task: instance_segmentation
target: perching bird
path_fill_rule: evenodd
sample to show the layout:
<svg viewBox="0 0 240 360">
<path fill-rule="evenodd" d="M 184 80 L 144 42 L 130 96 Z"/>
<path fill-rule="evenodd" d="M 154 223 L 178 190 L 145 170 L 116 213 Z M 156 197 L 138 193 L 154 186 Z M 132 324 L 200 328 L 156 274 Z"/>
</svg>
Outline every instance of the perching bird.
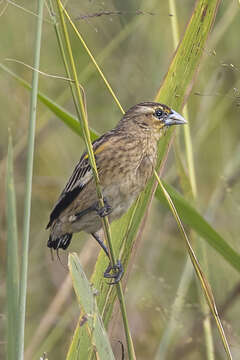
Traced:
<svg viewBox="0 0 240 360">
<path fill-rule="evenodd" d="M 50 228 L 50 236 L 47 244 L 49 248 L 65 250 L 70 244 L 73 233 L 84 231 L 93 235 L 108 256 L 108 250 L 97 234 L 102 227 L 101 216 L 108 215 L 110 222 L 122 216 L 128 209 L 144 188 L 151 177 L 157 160 L 157 143 L 170 125 L 186 124 L 185 119 L 176 112 L 165 105 L 153 102 L 144 102 L 130 108 L 119 122 L 115 128 L 107 132 L 93 143 L 93 147 L 103 196 L 105 204 L 104 208 L 100 208 L 88 155 L 85 151 L 81 157 L 50 215 L 50 220 L 46 228 Z M 108 268 L 103 276 L 115 278 L 114 284 L 121 276 L 122 269 L 120 262 L 113 268 L 119 270 L 117 274 L 110 274 L 112 267 Z"/>
</svg>

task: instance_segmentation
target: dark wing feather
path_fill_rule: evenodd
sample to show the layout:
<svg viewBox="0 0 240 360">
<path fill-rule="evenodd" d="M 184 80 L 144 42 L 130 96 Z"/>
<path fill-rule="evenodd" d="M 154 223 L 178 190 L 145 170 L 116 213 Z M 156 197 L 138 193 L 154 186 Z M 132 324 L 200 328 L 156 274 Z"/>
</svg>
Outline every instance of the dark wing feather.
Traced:
<svg viewBox="0 0 240 360">
<path fill-rule="evenodd" d="M 84 153 L 81 158 L 74 170 L 70 178 L 62 192 L 59 198 L 50 215 L 50 219 L 48 224 L 46 228 L 48 229 L 52 224 L 54 220 L 58 218 L 59 216 L 78 195 L 81 191 L 86 185 L 88 181 L 84 183 L 84 178 L 87 173 L 91 171 L 91 167 L 88 158 L 86 158 L 86 153 Z"/>
</svg>

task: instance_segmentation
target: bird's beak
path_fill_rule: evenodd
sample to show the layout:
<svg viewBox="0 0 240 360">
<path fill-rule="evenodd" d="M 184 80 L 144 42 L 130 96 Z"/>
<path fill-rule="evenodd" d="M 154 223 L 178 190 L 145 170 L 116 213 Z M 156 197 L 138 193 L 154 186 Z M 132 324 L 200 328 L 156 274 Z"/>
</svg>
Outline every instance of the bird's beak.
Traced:
<svg viewBox="0 0 240 360">
<path fill-rule="evenodd" d="M 186 124 L 187 122 L 182 116 L 173 110 L 172 111 L 169 115 L 164 121 L 164 125 L 167 126 L 177 125 Z"/>
</svg>

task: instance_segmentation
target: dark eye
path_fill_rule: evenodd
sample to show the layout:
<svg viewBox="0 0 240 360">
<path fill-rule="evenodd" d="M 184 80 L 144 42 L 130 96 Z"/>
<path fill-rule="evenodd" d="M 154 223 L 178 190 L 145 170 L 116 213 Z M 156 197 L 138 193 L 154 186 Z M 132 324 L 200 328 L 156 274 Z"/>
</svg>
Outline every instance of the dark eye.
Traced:
<svg viewBox="0 0 240 360">
<path fill-rule="evenodd" d="M 155 115 L 159 120 L 163 115 L 163 111 L 160 109 L 156 109 L 154 116 Z"/>
</svg>

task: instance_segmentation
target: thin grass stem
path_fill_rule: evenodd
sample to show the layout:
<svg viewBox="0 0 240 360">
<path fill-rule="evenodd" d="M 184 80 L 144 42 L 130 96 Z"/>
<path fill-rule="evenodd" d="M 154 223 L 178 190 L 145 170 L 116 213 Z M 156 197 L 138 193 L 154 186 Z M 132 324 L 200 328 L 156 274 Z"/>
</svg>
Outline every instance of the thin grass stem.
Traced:
<svg viewBox="0 0 240 360">
<path fill-rule="evenodd" d="M 18 319 L 18 330 L 17 353 L 17 360 L 23 360 L 24 356 L 24 337 L 25 321 L 26 305 L 27 283 L 28 261 L 30 226 L 31 204 L 32 182 L 33 167 L 34 147 L 37 102 L 38 86 L 38 80 L 39 76 L 38 71 L 34 71 L 32 81 L 32 89 L 30 107 L 29 129 L 28 138 L 27 157 L 25 197 L 24 206 L 23 232 L 22 247 L 20 285 L 19 296 Z M 38 2 L 38 12 L 35 44 L 34 59 L 34 69 L 39 70 L 42 28 L 43 14 L 43 7 L 44 1 L 40 0 Z"/>
<path fill-rule="evenodd" d="M 18 311 L 19 272 L 18 251 L 18 236 L 17 223 L 16 204 L 14 180 L 13 167 L 13 150 L 11 133 L 9 132 L 8 154 L 7 161 L 7 175 L 6 179 L 7 201 L 7 360 L 16 360 L 17 329 L 16 322 Z"/>
<path fill-rule="evenodd" d="M 53 1 L 49 0 L 49 5 L 52 20 L 53 20 L 54 27 L 57 39 L 57 40 L 61 54 L 68 80 L 69 79 L 71 79 L 71 74 L 68 63 L 66 54 L 65 53 L 64 45 L 62 41 L 61 34 L 59 29 L 59 25 L 57 21 L 52 3 L 52 2 Z M 77 99 L 73 82 L 69 80 L 69 82 L 70 88 L 74 103 L 75 108 L 78 115 L 78 118 L 81 118 L 81 114 L 78 103 Z"/>
<path fill-rule="evenodd" d="M 125 112 L 120 103 L 111 86 L 107 80 L 105 76 L 100 68 L 91 52 L 88 47 L 83 38 L 72 21 L 69 15 L 64 7 L 61 2 L 61 7 L 64 13 L 75 32 L 77 36 L 80 40 L 82 44 L 90 58 L 96 68 L 103 80 L 113 98 L 121 111 L 124 115 Z"/>
</svg>

